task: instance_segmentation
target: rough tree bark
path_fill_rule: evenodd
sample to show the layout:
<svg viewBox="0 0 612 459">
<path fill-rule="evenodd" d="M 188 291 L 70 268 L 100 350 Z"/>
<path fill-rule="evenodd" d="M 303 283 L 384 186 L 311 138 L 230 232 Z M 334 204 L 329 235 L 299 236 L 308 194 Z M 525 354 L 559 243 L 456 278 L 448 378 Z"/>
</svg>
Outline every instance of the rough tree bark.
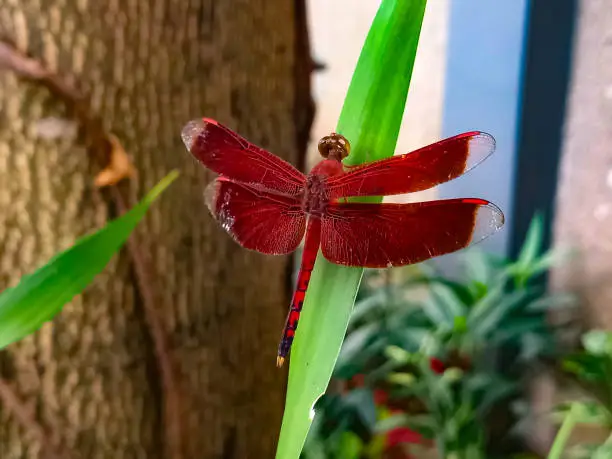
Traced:
<svg viewBox="0 0 612 459">
<path fill-rule="evenodd" d="M 85 233 L 102 225 L 117 212 L 116 193 L 92 186 L 99 168 L 84 138 L 93 135 L 84 116 L 98 119 L 100 128 L 120 139 L 138 171 L 137 178 L 118 187 L 128 202 L 132 204 L 173 167 L 181 169 L 181 177 L 152 209 L 134 239 L 152 274 L 153 305 L 163 330 L 174 379 L 180 429 L 168 425 L 168 390 L 161 376 L 155 337 L 146 314 L 138 269 L 130 251 L 123 251 L 85 293 L 74 300 L 51 325 L 0 353 L 0 374 L 10 390 L 26 404 L 26 413 L 74 458 L 272 458 L 284 400 L 284 373 L 274 369 L 276 347 L 288 297 L 288 258 L 269 258 L 242 250 L 211 221 L 203 201 L 203 185 L 209 177 L 186 153 L 180 139 L 180 129 L 187 120 L 203 115 L 214 117 L 292 162 L 301 162 L 312 112 L 308 81 L 310 66 L 302 1 L 274 0 L 44 0 L 0 0 L 0 37 L 50 71 L 74 83 L 85 97 L 88 112 L 42 81 L 27 81 L 9 69 L 0 70 L 0 289 L 4 289 Z M 45 457 L 45 445 L 14 414 L 5 397 L 0 405 L 0 458 L 7 459 Z"/>
<path fill-rule="evenodd" d="M 574 61 L 560 173 L 554 234 L 556 244 L 576 248 L 579 257 L 573 262 L 560 267 L 554 271 L 553 282 L 556 287 L 575 290 L 581 294 L 592 325 L 612 328 L 612 285 L 610 281 L 612 274 L 612 41 L 612 4 L 607 0 L 581 0 L 579 4 L 579 15 L 574 48 Z"/>
<path fill-rule="evenodd" d="M 612 4 L 608 0 L 579 0 L 578 15 L 573 47 L 573 67 L 569 92 L 568 109 L 564 130 L 564 138 L 554 223 L 554 245 L 575 250 L 575 257 L 553 269 L 551 277 L 552 290 L 576 293 L 580 299 L 580 314 L 586 327 L 612 329 L 612 230 L 612 100 Z M 577 395 L 553 389 L 551 381 L 543 380 L 535 396 L 537 413 L 545 413 L 557 403 Z M 573 434 L 574 439 L 585 442 L 602 442 L 608 434 L 592 427 L 578 427 Z M 536 441 L 542 450 L 547 450 L 555 434 L 555 426 L 538 421 Z"/>
</svg>

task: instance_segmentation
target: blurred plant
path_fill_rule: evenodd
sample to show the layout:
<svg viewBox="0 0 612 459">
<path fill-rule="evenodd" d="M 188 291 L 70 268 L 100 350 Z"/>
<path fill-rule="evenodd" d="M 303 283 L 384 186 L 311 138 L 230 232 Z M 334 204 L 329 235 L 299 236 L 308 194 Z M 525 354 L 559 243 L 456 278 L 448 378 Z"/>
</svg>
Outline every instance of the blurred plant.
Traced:
<svg viewBox="0 0 612 459">
<path fill-rule="evenodd" d="M 564 359 L 562 365 L 564 371 L 573 376 L 573 381 L 577 383 L 582 390 L 583 396 L 576 400 L 559 405 L 554 415 L 562 424 L 549 455 L 549 459 L 557 459 L 561 457 L 566 457 L 574 459 L 604 459 L 612 457 L 612 332 L 593 330 L 584 334 L 582 338 L 583 349 Z M 565 449 L 573 428 L 580 425 L 596 429 L 608 437 L 600 444 L 591 443 L 575 445 Z"/>
<path fill-rule="evenodd" d="M 440 457 L 477 458 L 485 457 L 491 411 L 501 403 L 516 400 L 530 366 L 540 357 L 553 357 L 555 336 L 546 316 L 550 309 L 572 305 L 573 299 L 567 295 L 545 293 L 537 278 L 561 258 L 558 252 L 542 253 L 542 217 L 535 216 L 517 260 L 505 260 L 472 248 L 464 254 L 463 279 L 457 280 L 442 275 L 431 263 L 408 267 L 400 281 L 390 283 L 387 272 L 368 271 L 349 325 L 349 330 L 333 375 L 343 385 L 344 395 L 325 396 L 317 406 L 316 426 L 307 443 L 304 457 L 409 457 L 406 452 L 389 456 L 390 446 L 381 440 L 397 434 L 397 429 L 408 429 L 418 435 L 410 435 L 404 430 L 405 437 L 422 445 L 434 439 Z M 337 446 L 348 441 L 356 453 L 352 456 L 338 455 Z M 324 451 L 327 456 L 311 455 L 314 450 Z M 354 402 L 354 396 L 359 398 L 361 406 Z"/>
</svg>

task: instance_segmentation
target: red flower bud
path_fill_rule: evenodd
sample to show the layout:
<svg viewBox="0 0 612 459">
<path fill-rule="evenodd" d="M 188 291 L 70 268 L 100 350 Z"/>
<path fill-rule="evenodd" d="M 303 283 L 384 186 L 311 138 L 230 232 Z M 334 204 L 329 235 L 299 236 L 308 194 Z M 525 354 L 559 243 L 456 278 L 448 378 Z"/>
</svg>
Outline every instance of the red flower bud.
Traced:
<svg viewBox="0 0 612 459">
<path fill-rule="evenodd" d="M 430 367 L 432 371 L 438 374 L 442 374 L 445 370 L 445 363 L 440 360 L 434 357 L 430 357 Z"/>
<path fill-rule="evenodd" d="M 386 405 L 388 401 L 389 397 L 387 392 L 381 389 L 375 389 L 373 392 L 373 396 L 375 404 L 379 406 Z"/>
</svg>

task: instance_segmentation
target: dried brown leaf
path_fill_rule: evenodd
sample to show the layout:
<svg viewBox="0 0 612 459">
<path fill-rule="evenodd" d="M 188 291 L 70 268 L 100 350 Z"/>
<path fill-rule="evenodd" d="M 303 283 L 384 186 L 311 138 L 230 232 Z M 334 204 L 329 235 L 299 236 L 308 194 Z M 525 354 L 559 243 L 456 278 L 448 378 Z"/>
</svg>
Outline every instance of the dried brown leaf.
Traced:
<svg viewBox="0 0 612 459">
<path fill-rule="evenodd" d="M 127 153 L 118 138 L 112 134 L 108 134 L 108 140 L 111 146 L 109 164 L 96 176 L 94 184 L 98 187 L 102 187 L 114 185 L 120 181 L 127 178 L 133 178 L 136 174 L 136 170 L 131 163 Z"/>
</svg>

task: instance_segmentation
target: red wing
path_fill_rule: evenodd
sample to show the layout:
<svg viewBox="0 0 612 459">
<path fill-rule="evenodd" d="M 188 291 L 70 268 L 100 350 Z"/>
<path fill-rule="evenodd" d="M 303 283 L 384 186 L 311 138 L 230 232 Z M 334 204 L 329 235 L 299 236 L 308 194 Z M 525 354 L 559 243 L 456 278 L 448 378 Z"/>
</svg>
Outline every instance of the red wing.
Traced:
<svg viewBox="0 0 612 459">
<path fill-rule="evenodd" d="M 407 154 L 393 157 L 351 168 L 347 173 L 329 179 L 328 182 L 332 199 L 348 196 L 386 196 L 421 191 L 453 179 L 467 172 L 492 154 L 495 148 L 495 141 L 493 137 L 483 132 L 468 132 L 441 141 Z"/>
<path fill-rule="evenodd" d="M 271 153 L 252 144 L 234 132 L 214 120 L 205 118 L 191 121 L 182 129 L 182 139 L 190 153 L 208 168 L 217 173 L 238 182 L 244 183 L 259 189 L 263 188 L 292 196 L 300 195 L 306 179 L 304 175 L 291 165 Z"/>
<path fill-rule="evenodd" d="M 225 230 L 243 247 L 267 254 L 277 255 L 290 253 L 296 249 L 304 236 L 306 219 L 305 213 L 301 210 L 299 201 L 290 197 L 253 189 L 247 186 L 220 177 L 208 186 L 206 192 L 206 201 L 211 212 Z"/>
<path fill-rule="evenodd" d="M 494 205 L 482 199 L 453 199 L 405 204 L 334 203 L 329 206 L 322 220 L 322 231 L 321 244 L 324 257 L 336 264 L 377 268 L 405 265 L 420 262 L 433 257 L 456 251 L 481 240 L 497 231 L 503 224 L 504 218 L 502 212 Z"/>
</svg>

